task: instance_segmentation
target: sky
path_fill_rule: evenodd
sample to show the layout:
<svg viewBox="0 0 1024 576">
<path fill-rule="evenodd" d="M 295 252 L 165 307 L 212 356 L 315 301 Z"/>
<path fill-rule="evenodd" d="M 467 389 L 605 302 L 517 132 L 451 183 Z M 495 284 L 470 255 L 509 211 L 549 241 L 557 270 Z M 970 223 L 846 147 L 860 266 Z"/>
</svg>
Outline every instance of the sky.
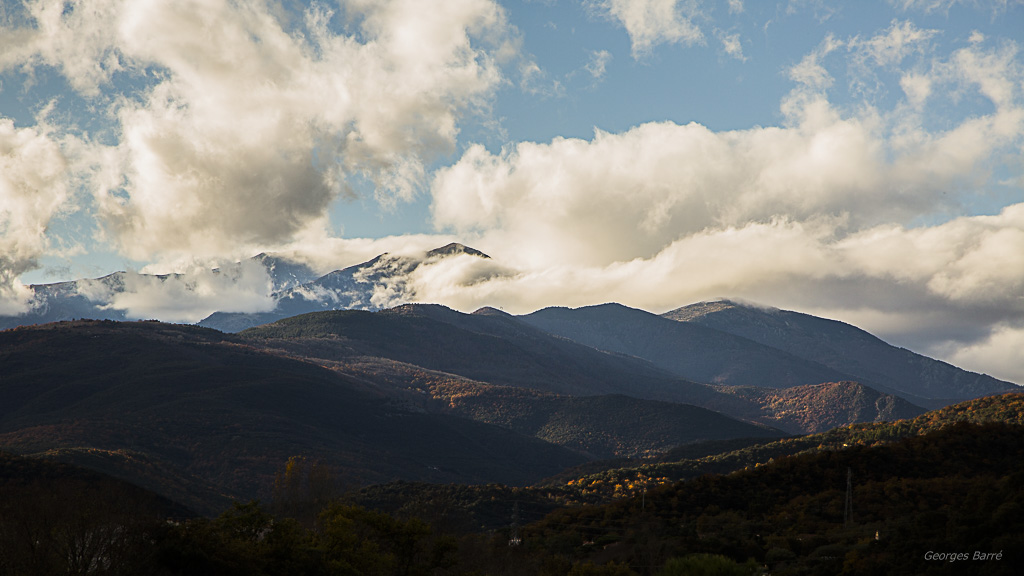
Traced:
<svg viewBox="0 0 1024 576">
<path fill-rule="evenodd" d="M 456 257 L 418 268 L 409 280 L 419 301 L 438 302 L 466 312 L 487 305 L 522 314 L 551 305 L 575 307 L 614 301 L 658 313 L 703 300 L 725 298 L 805 312 L 856 324 L 893 344 L 1024 385 L 1024 95 L 1024 1 L 1020 0 L 725 0 L 64 0 L 1 0 L 0 5 L 0 314 L 18 314 L 34 306 L 28 285 L 99 276 L 121 269 L 137 273 L 193 272 L 195 284 L 162 291 L 158 283 L 128 295 L 147 318 L 192 319 L 232 304 L 234 312 L 268 306 L 266 274 L 256 266 L 213 280 L 208 270 L 267 251 L 288 255 L 325 272 L 368 260 L 381 252 L 414 253 L 459 240 L 493 258 Z"/>
</svg>

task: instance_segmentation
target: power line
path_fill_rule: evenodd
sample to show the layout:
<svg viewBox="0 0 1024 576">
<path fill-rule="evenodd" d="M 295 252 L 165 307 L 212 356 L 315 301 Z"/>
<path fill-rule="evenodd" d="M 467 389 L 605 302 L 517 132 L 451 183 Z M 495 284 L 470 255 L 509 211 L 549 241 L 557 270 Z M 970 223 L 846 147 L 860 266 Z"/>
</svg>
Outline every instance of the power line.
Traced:
<svg viewBox="0 0 1024 576">
<path fill-rule="evenodd" d="M 844 528 L 848 527 L 853 521 L 852 496 L 852 468 L 848 468 L 847 478 L 846 495 L 844 509 Z"/>
<path fill-rule="evenodd" d="M 517 501 L 514 505 L 512 517 L 512 522 L 510 528 L 510 535 L 509 546 L 512 547 L 519 546 L 522 541 L 519 535 L 519 504 Z"/>
</svg>

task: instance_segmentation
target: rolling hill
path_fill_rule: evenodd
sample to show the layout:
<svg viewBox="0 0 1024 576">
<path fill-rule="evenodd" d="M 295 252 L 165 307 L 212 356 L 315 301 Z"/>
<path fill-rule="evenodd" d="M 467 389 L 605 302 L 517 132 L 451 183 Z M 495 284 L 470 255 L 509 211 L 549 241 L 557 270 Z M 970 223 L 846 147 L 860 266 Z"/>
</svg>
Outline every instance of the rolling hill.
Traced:
<svg viewBox="0 0 1024 576">
<path fill-rule="evenodd" d="M 1018 544 L 1024 536 L 1024 522 L 1018 512 L 1024 504 L 1024 435 L 1022 427 L 1003 423 L 974 424 L 960 423 L 886 444 L 862 445 L 777 459 L 770 463 L 724 475 L 707 475 L 646 490 L 642 497 L 620 497 L 601 505 L 564 508 L 520 530 L 524 547 L 539 556 L 567 555 L 579 563 L 605 564 L 612 562 L 633 567 L 661 566 L 673 558 L 699 553 L 721 555 L 726 566 L 717 572 L 693 570 L 668 573 L 760 574 L 766 565 L 772 574 L 1016 574 L 1024 558 Z M 851 507 L 844 506 L 849 493 Z"/>
<path fill-rule="evenodd" d="M 220 506 L 206 498 L 212 486 L 226 496 L 247 499 L 268 492 L 275 473 L 291 455 L 319 458 L 337 470 L 343 481 L 356 484 L 397 479 L 473 483 L 483 482 L 528 483 L 585 459 L 574 452 L 498 427 L 452 416 L 411 411 L 399 405 L 373 387 L 312 364 L 265 353 L 239 339 L 203 328 L 148 322 L 127 323 L 80 321 L 0 331 L 0 364 L 5 368 L 0 383 L 0 447 L 23 454 L 46 453 L 96 468 L 163 493 L 173 494 L 193 509 L 206 513 Z M 181 483 L 192 486 L 192 501 L 180 497 Z"/>
<path fill-rule="evenodd" d="M 522 323 L 509 316 L 463 314 L 438 305 L 409 304 L 377 312 L 359 311 L 331 311 L 297 316 L 240 332 L 240 336 L 253 344 L 279 348 L 298 356 L 327 360 L 338 360 L 362 356 L 386 358 L 483 382 L 571 395 L 623 394 L 635 397 L 701 404 L 713 397 L 726 404 L 733 400 L 706 386 L 692 383 L 662 370 L 642 360 L 605 352 L 549 334 Z"/>
<path fill-rule="evenodd" d="M 888 422 L 912 418 L 922 414 L 925 410 L 891 394 L 883 394 L 856 382 L 839 382 L 779 389 L 748 387 L 719 387 L 721 391 L 747 399 L 758 406 L 758 414 L 749 416 L 754 420 L 770 424 L 782 430 L 795 434 L 816 433 L 853 423 L 872 422 Z"/>
<path fill-rule="evenodd" d="M 493 385 L 386 359 L 361 357 L 344 362 L 328 363 L 329 367 L 364 381 L 371 381 L 395 397 L 430 412 L 456 415 L 496 425 L 578 451 L 592 458 L 637 457 L 658 454 L 677 446 L 711 439 L 756 438 L 771 438 L 783 435 L 779 430 L 735 420 L 717 412 L 687 404 L 642 399 L 621 395 L 567 396 L 508 386 Z"/>
<path fill-rule="evenodd" d="M 653 458 L 631 461 L 588 462 L 574 469 L 568 469 L 545 481 L 544 486 L 560 485 L 569 487 L 579 499 L 589 493 L 591 502 L 610 497 L 615 486 L 634 486 L 625 492 L 636 493 L 637 487 L 688 480 L 707 474 L 725 474 L 767 465 L 778 459 L 791 456 L 841 451 L 854 447 L 883 445 L 946 429 L 962 423 L 974 425 L 1003 424 L 1024 432 L 1024 393 L 1009 393 L 967 401 L 937 410 L 930 411 L 910 419 L 887 422 L 860 423 L 834 428 L 820 433 L 763 441 L 752 440 L 712 441 L 683 446 Z M 935 460 L 941 462 L 942 454 L 932 454 Z"/>
<path fill-rule="evenodd" d="M 328 365 L 345 364 L 343 372 L 362 362 L 363 379 L 378 381 L 381 374 L 396 372 L 392 376 L 410 382 L 416 377 L 396 375 L 401 371 L 438 372 L 473 382 L 462 384 L 464 391 L 477 385 L 467 397 L 480 394 L 480 383 L 563 395 L 584 396 L 616 394 L 643 400 L 655 400 L 692 404 L 752 423 L 784 428 L 793 434 L 818 431 L 823 424 L 841 425 L 859 421 L 872 421 L 920 413 L 901 400 L 899 413 L 886 407 L 893 399 L 880 400 L 875 412 L 862 405 L 864 394 L 875 397 L 879 393 L 865 388 L 862 394 L 822 394 L 816 385 L 797 386 L 785 394 L 791 404 L 801 404 L 802 418 L 779 417 L 782 410 L 792 411 L 768 394 L 739 394 L 728 387 L 696 385 L 642 359 L 621 354 L 604 352 L 548 333 L 503 312 L 487 308 L 468 315 L 441 306 L 410 304 L 379 312 L 339 311 L 297 316 L 240 333 L 248 342 Z M 616 306 L 607 309 L 624 312 L 628 318 L 640 317 L 640 331 L 650 323 L 673 332 L 688 332 L 688 327 L 639 311 Z M 720 353 L 699 349 L 725 363 L 742 363 L 750 360 L 740 352 Z M 668 357 L 681 340 L 644 334 L 643 341 L 658 340 Z M 752 347 L 763 352 L 765 362 L 773 351 L 753 343 Z M 791 364 L 799 369 L 818 370 L 797 360 Z M 742 339 L 723 334 L 724 339 L 745 344 Z M 593 450 L 605 455 L 606 449 L 592 445 Z M 391 360 L 391 366 L 372 358 Z M 819 377 L 832 373 L 820 368 Z M 751 377 L 757 364 L 749 364 Z M 699 359 L 681 352 L 677 356 Z M 616 454 L 625 455 L 631 450 L 619 450 Z M 504 401 L 513 401 L 507 393 Z"/>
</svg>

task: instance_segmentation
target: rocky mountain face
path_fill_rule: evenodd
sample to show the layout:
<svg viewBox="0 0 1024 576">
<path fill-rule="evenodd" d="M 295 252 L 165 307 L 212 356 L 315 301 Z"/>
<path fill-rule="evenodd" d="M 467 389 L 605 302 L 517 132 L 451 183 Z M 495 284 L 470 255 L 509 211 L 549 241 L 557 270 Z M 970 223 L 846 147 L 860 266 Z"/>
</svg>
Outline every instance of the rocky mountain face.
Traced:
<svg viewBox="0 0 1024 576">
<path fill-rule="evenodd" d="M 415 293 L 408 281 L 409 275 L 425 262 L 458 255 L 467 255 L 488 259 L 487 254 L 455 242 L 445 246 L 428 251 L 423 257 L 398 256 L 384 253 L 366 262 L 331 272 L 320 277 L 288 287 L 275 293 L 273 297 L 276 302 L 275 310 L 263 313 L 233 313 L 217 312 L 201 321 L 199 325 L 227 332 L 239 332 L 245 329 L 306 313 L 329 310 L 379 310 L 414 300 Z"/>
</svg>

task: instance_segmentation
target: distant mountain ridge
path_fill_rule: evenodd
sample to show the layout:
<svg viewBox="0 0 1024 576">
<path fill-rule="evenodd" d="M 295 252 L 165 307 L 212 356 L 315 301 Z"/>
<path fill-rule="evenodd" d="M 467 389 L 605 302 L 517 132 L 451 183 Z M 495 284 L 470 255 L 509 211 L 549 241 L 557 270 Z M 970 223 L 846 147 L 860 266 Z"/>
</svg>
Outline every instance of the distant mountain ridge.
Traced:
<svg viewBox="0 0 1024 576">
<path fill-rule="evenodd" d="M 425 262 L 460 255 L 466 255 L 486 259 L 491 258 L 482 252 L 458 243 L 451 243 L 442 247 L 428 251 L 421 257 L 392 255 L 384 253 L 366 262 L 351 266 L 287 288 L 272 295 L 277 304 L 273 311 L 261 313 L 231 313 L 217 312 L 202 320 L 199 325 L 227 332 L 235 332 L 305 313 L 329 310 L 379 310 L 412 300 L 416 295 L 407 282 L 408 275 Z"/>
<path fill-rule="evenodd" d="M 547 308 L 518 318 L 534 326 L 594 347 L 636 356 L 690 380 L 721 385 L 785 388 L 830 382 L 855 381 L 884 393 L 897 395 L 910 403 L 927 408 L 936 408 L 979 396 L 1021 390 L 1017 385 L 974 373 L 892 346 L 853 326 L 803 314 L 722 303 L 700 303 L 659 316 L 615 303 L 578 308 Z M 714 321 L 715 313 L 733 312 Z"/>
<path fill-rule="evenodd" d="M 696 324 L 743 337 L 848 374 L 857 380 L 881 391 L 898 394 L 916 404 L 929 408 L 935 408 L 971 398 L 1010 391 L 1019 391 L 1021 387 L 985 375 L 966 371 L 951 365 L 886 343 L 862 329 L 840 322 L 791 311 L 763 308 L 723 300 L 693 304 L 665 313 L 663 317 L 689 324 Z"/>
<path fill-rule="evenodd" d="M 349 309 L 379 310 L 412 300 L 416 296 L 407 281 L 407 276 L 423 263 L 463 255 L 486 259 L 491 258 L 479 250 L 454 242 L 417 255 L 397 255 L 383 253 L 367 261 L 319 275 L 309 264 L 281 255 L 262 253 L 234 265 L 239 268 L 249 263 L 259 264 L 265 271 L 270 281 L 271 297 L 276 303 L 275 309 L 268 312 L 215 312 L 198 324 L 225 332 L 234 332 L 299 314 L 317 311 Z M 150 281 L 182 280 L 188 290 L 189 274 L 145 274 L 120 271 L 103 277 L 29 286 L 32 296 L 30 310 L 23 314 L 0 317 L 0 330 L 19 326 L 80 319 L 111 320 L 118 321 L 140 319 L 115 306 L 115 298 L 129 290 L 126 280 L 130 277 Z M 231 273 L 230 266 L 212 270 L 213 274 Z"/>
<path fill-rule="evenodd" d="M 463 314 L 439 305 L 427 304 L 407 304 L 378 312 L 356 310 L 309 313 L 244 331 L 238 334 L 248 340 L 278 347 L 300 356 L 332 360 L 340 360 L 363 356 L 386 358 L 493 384 L 528 388 L 559 394 L 590 395 L 617 393 L 646 398 L 700 404 L 714 396 L 725 402 L 730 399 L 707 386 L 686 381 L 639 359 L 603 352 L 576 342 L 556 337 L 510 317 Z"/>
<path fill-rule="evenodd" d="M 920 407 L 936 408 L 963 399 L 1018 389 L 1013 385 L 896 348 L 853 326 L 812 316 L 725 301 L 697 303 L 659 315 L 613 303 L 576 309 L 548 308 L 518 317 L 487 306 L 469 315 L 432 304 L 392 305 L 416 299 L 412 277 L 418 268 L 451 258 L 490 259 L 487 254 L 457 242 L 415 255 L 382 254 L 365 262 L 318 276 L 309 265 L 278 255 L 260 254 L 241 264 L 250 272 L 265 270 L 273 285 L 275 310 L 263 313 L 213 313 L 199 324 L 230 333 L 257 327 L 243 338 L 302 360 L 334 367 L 360 357 L 403 363 L 493 385 L 518 387 L 558 395 L 621 395 L 649 402 L 662 401 L 691 404 L 744 420 L 800 433 L 852 422 L 907 417 Z M 124 321 L 126 312 L 113 308 L 110 299 L 130 288 L 137 275 L 120 272 L 98 279 L 33 287 L 42 303 L 31 315 L 0 320 L 17 324 L 53 319 L 95 317 Z M 585 421 L 578 402 L 567 413 L 554 407 L 563 400 L 535 400 L 534 409 L 550 414 L 553 422 Z M 631 444 L 616 438 L 605 443 L 584 441 L 576 446 L 584 452 L 625 454 L 642 448 L 607 448 Z M 175 280 L 187 284 L 186 276 L 154 276 L 144 282 Z M 487 410 L 477 410 L 471 418 L 488 422 Z M 546 438 L 539 429 L 522 428 L 529 435 Z M 477 394 L 479 402 L 492 402 L 486 394 Z M 577 441 L 561 434 L 565 446 Z M 668 434 L 683 442 L 690 436 Z M 228 267 L 213 274 L 233 274 Z"/>
<path fill-rule="evenodd" d="M 801 405 L 802 419 L 779 418 L 785 407 L 767 395 L 739 394 L 727 387 L 696 384 L 642 358 L 606 352 L 546 332 L 516 317 L 488 308 L 467 315 L 439 305 L 409 304 L 380 312 L 352 311 L 321 312 L 298 316 L 241 332 L 240 336 L 254 343 L 345 370 L 355 365 L 365 365 L 358 370 L 376 373 L 395 371 L 397 380 L 406 380 L 399 388 L 419 391 L 441 398 L 450 393 L 453 411 L 489 422 L 507 423 L 512 421 L 491 415 L 488 406 L 501 411 L 494 386 L 535 392 L 533 396 L 501 392 L 517 413 L 527 412 L 527 404 L 538 413 L 557 414 L 556 401 L 536 397 L 537 393 L 579 396 L 622 395 L 648 402 L 630 411 L 654 410 L 653 400 L 691 404 L 749 422 L 784 429 L 792 433 L 805 433 L 824 422 L 840 425 L 856 421 L 872 421 L 918 414 L 921 410 L 860 385 L 850 384 L 838 388 L 856 388 L 857 393 L 822 394 L 820 385 L 799 386 L 786 394 L 790 404 Z M 416 377 L 396 375 L 406 369 L 397 364 L 449 375 L 443 386 L 459 392 L 441 392 L 428 383 L 436 378 L 429 374 Z M 637 313 L 671 330 L 687 329 L 678 323 L 621 307 L 628 318 Z M 882 400 L 870 406 L 859 405 L 866 396 Z M 895 402 L 903 408 L 899 415 L 884 408 Z M 698 349 L 694 353 L 712 356 L 715 352 Z M 487 383 L 491 388 L 482 391 L 479 383 Z M 583 448 L 596 453 L 604 448 Z M 397 363 L 383 366 L 381 359 Z M 485 409 L 470 408 L 483 402 Z M 760 435 L 752 430 L 745 435 Z"/>
<path fill-rule="evenodd" d="M 780 388 L 851 379 L 845 374 L 753 341 L 711 328 L 698 325 L 674 322 L 645 311 L 613 303 L 579 308 L 546 308 L 517 318 L 526 323 L 551 333 L 600 349 L 636 356 L 689 380 L 713 384 Z"/>
<path fill-rule="evenodd" d="M 0 316 L 0 330 L 20 326 L 83 318 L 102 320 L 126 320 L 125 311 L 105 307 L 106 302 L 98 302 L 88 296 L 88 289 L 82 289 L 87 286 L 98 287 L 109 294 L 123 290 L 125 272 L 116 272 L 103 277 L 89 280 L 81 280 L 29 286 L 33 294 L 33 308 L 25 314 L 10 316 Z"/>
<path fill-rule="evenodd" d="M 183 274 L 147 274 L 118 271 L 102 277 L 28 286 L 32 294 L 30 310 L 23 314 L 6 316 L 0 316 L 0 330 L 23 326 L 82 319 L 123 321 L 137 319 L 128 316 L 125 310 L 115 307 L 115 298 L 127 290 L 130 277 L 164 282 L 170 279 L 188 281 L 190 276 Z M 248 260 L 260 265 L 265 269 L 274 292 L 290 289 L 315 279 L 317 275 L 308 265 L 282 257 L 261 253 Z M 230 273 L 228 269 L 213 269 L 213 274 Z M 235 265 L 241 267 L 244 263 L 240 262 Z"/>
</svg>

